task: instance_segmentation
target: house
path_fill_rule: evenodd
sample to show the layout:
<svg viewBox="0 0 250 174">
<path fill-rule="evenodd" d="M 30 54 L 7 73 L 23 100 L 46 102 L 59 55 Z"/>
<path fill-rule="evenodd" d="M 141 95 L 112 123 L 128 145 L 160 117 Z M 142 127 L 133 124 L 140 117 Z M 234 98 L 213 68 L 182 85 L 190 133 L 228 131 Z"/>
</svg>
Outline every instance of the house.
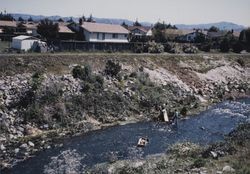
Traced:
<svg viewBox="0 0 250 174">
<path fill-rule="evenodd" d="M 0 29 L 6 29 L 7 27 L 7 29 L 15 31 L 17 27 L 17 22 L 15 21 L 4 21 L 0 20 Z"/>
<path fill-rule="evenodd" d="M 24 23 L 22 22 L 18 24 L 17 29 L 17 33 L 15 34 L 20 35 L 28 35 L 35 36 L 39 36 L 38 32 L 37 34 L 37 29 L 38 23 L 30 22 Z"/>
<path fill-rule="evenodd" d="M 32 36 L 31 36 L 19 35 L 21 36 L 13 37 L 12 40 L 12 48 L 23 51 L 27 51 L 33 48 L 33 47 L 36 42 L 40 42 L 40 40 L 39 39 Z"/>
<path fill-rule="evenodd" d="M 87 22 L 83 22 L 82 25 L 72 23 L 70 26 L 72 28 L 76 31 L 84 34 L 85 38 L 86 41 L 93 42 L 106 42 L 123 43 L 127 43 L 128 41 L 128 37 L 129 31 L 125 28 L 119 25 L 107 24 L 95 23 Z"/>
<path fill-rule="evenodd" d="M 0 20 L 0 39 L 3 40 L 12 40 L 10 39 L 14 36 L 14 32 L 15 33 L 17 28 L 17 24 L 16 21 L 4 21 Z"/>
<path fill-rule="evenodd" d="M 207 37 L 207 35 L 203 32 L 199 30 L 195 30 L 197 31 L 193 31 L 180 36 L 176 38 L 178 41 L 185 42 L 196 42 L 199 37 L 202 38 L 206 39 Z"/>
<path fill-rule="evenodd" d="M 132 35 L 137 36 L 147 36 L 145 35 L 149 36 L 152 36 L 152 32 L 151 27 L 137 26 L 129 26 L 128 29 Z"/>
<path fill-rule="evenodd" d="M 213 40 L 219 39 L 225 37 L 228 33 L 228 31 L 222 30 L 218 31 L 214 32 L 216 31 L 208 31 L 207 34 L 208 37 Z"/>
<path fill-rule="evenodd" d="M 58 34 L 59 34 L 59 38 L 62 40 L 74 40 L 75 38 L 75 32 L 74 32 L 68 27 L 68 23 L 67 23 L 62 22 L 58 24 L 59 29 Z"/>
</svg>

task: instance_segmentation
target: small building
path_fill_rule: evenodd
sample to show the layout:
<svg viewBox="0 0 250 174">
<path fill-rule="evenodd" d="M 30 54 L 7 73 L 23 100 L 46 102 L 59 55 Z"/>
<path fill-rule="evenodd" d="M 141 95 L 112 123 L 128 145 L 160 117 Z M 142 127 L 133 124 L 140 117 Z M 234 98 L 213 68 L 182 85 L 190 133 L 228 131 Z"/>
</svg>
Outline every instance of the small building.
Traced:
<svg viewBox="0 0 250 174">
<path fill-rule="evenodd" d="M 33 48 L 35 42 L 40 42 L 40 40 L 39 39 L 32 36 L 31 36 L 19 35 L 21 36 L 13 37 L 12 40 L 12 48 L 19 50 L 26 51 L 27 51 Z"/>
<path fill-rule="evenodd" d="M 74 29 L 76 31 L 84 34 L 85 40 L 91 42 L 103 42 L 124 43 L 128 43 L 128 37 L 129 31 L 125 28 L 119 25 L 107 24 L 97 23 L 87 22 L 83 22 L 82 25 L 76 24 L 71 24 L 70 27 Z"/>
<path fill-rule="evenodd" d="M 128 29 L 132 35 L 137 36 L 147 36 L 145 35 L 149 36 L 152 35 L 151 27 L 137 26 L 129 26 Z"/>
<path fill-rule="evenodd" d="M 195 42 L 198 38 L 199 37 L 204 39 L 204 41 L 207 37 L 207 35 L 202 32 L 198 30 L 196 31 L 195 31 L 185 34 L 186 35 L 182 35 L 178 37 L 177 36 L 177 40 L 183 42 Z"/>
</svg>

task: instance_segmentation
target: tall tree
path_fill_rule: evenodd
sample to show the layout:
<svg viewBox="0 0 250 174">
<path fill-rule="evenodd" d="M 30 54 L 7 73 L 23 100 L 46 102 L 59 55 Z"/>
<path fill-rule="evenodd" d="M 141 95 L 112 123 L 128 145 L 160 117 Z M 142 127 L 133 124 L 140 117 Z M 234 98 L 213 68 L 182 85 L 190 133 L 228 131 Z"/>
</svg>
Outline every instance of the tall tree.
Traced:
<svg viewBox="0 0 250 174">
<path fill-rule="evenodd" d="M 89 19 L 88 17 L 87 22 L 94 22 L 94 20 L 92 14 L 90 14 Z"/>
<path fill-rule="evenodd" d="M 212 26 L 207 30 L 210 32 L 218 32 L 219 30 L 219 28 L 214 26 Z"/>
<path fill-rule="evenodd" d="M 25 20 L 21 17 L 19 17 L 18 20 L 19 22 L 23 22 Z"/>
<path fill-rule="evenodd" d="M 28 18 L 28 22 L 33 22 L 33 20 L 31 16 Z"/>
<path fill-rule="evenodd" d="M 37 32 L 47 40 L 49 44 L 54 40 L 57 39 L 58 35 L 59 28 L 57 23 L 53 23 L 52 21 L 48 19 L 44 19 L 43 21 L 42 19 L 37 28 Z"/>
<path fill-rule="evenodd" d="M 128 26 L 125 22 L 124 20 L 123 23 L 120 25 L 123 26 L 124 28 L 128 28 Z"/>
<path fill-rule="evenodd" d="M 15 20 L 11 14 L 5 14 L 7 13 L 3 14 L 1 11 L 0 16 L 0 20 L 7 21 L 15 21 Z"/>
<path fill-rule="evenodd" d="M 61 17 L 60 19 L 59 17 L 58 22 L 64 22 L 64 21 Z"/>
<path fill-rule="evenodd" d="M 133 26 L 143 26 L 138 22 L 137 18 L 136 20 L 133 24 Z"/>
</svg>

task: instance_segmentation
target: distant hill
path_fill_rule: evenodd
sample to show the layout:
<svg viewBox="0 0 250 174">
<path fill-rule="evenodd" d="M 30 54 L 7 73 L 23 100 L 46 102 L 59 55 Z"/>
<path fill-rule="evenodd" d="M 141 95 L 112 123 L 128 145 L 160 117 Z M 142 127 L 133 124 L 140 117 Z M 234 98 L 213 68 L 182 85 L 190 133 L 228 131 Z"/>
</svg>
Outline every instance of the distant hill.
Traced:
<svg viewBox="0 0 250 174">
<path fill-rule="evenodd" d="M 204 29 L 208 29 L 212 26 L 218 27 L 219 29 L 224 30 L 232 30 L 232 29 L 236 31 L 240 31 L 245 28 L 243 25 L 239 25 L 234 23 L 228 22 L 217 22 L 219 23 L 214 23 L 202 24 L 190 25 L 180 24 L 176 24 L 177 28 L 182 29 L 192 29 L 197 28 Z"/>
<path fill-rule="evenodd" d="M 176 24 L 176 27 L 179 29 L 192 29 L 197 28 L 204 29 L 208 29 L 212 26 L 215 26 L 222 30 L 231 30 L 240 31 L 245 28 L 243 25 L 239 25 L 234 23 L 228 22 L 219 22 L 217 23 L 199 24 L 192 25 L 180 24 Z M 76 22 L 78 22 L 78 17 L 70 17 L 52 16 L 34 15 L 27 14 L 23 14 L 13 13 L 12 15 L 16 20 L 20 17 L 21 17 L 26 20 L 30 17 L 35 21 L 38 21 L 45 18 L 49 18 L 51 20 L 57 20 L 60 18 L 61 18 L 65 21 L 67 21 L 71 18 Z M 126 19 L 106 18 L 101 18 L 93 17 L 95 21 L 99 23 L 114 24 L 120 24 L 124 21 L 126 24 L 130 25 L 134 24 L 132 23 L 134 22 Z M 153 25 L 152 23 L 148 22 L 140 22 L 141 24 L 145 26 L 149 26 Z"/>
</svg>

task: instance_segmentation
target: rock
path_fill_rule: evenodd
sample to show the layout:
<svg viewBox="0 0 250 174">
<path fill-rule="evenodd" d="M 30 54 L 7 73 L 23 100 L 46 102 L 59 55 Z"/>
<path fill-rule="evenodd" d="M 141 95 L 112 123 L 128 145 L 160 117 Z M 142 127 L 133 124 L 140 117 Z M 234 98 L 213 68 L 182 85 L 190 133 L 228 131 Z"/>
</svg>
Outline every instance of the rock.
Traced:
<svg viewBox="0 0 250 174">
<path fill-rule="evenodd" d="M 216 171 L 216 174 L 222 174 L 224 172 L 220 171 Z"/>
<path fill-rule="evenodd" d="M 6 148 L 2 143 L 0 146 L 0 150 L 4 151 L 5 149 L 6 151 Z"/>
<path fill-rule="evenodd" d="M 222 171 L 225 172 L 235 172 L 235 168 L 234 170 L 231 166 L 227 165 L 225 166 L 224 166 Z"/>
<path fill-rule="evenodd" d="M 29 146 L 25 143 L 21 145 L 20 148 L 27 149 L 28 147 Z"/>
<path fill-rule="evenodd" d="M 33 142 L 29 141 L 28 144 L 29 146 L 34 147 L 35 146 Z"/>
<path fill-rule="evenodd" d="M 15 148 L 14 152 L 17 154 L 18 152 L 19 154 L 20 149 L 19 148 Z"/>
<path fill-rule="evenodd" d="M 216 152 L 212 151 L 210 152 L 213 158 L 216 159 L 218 158 L 218 154 Z"/>
</svg>

